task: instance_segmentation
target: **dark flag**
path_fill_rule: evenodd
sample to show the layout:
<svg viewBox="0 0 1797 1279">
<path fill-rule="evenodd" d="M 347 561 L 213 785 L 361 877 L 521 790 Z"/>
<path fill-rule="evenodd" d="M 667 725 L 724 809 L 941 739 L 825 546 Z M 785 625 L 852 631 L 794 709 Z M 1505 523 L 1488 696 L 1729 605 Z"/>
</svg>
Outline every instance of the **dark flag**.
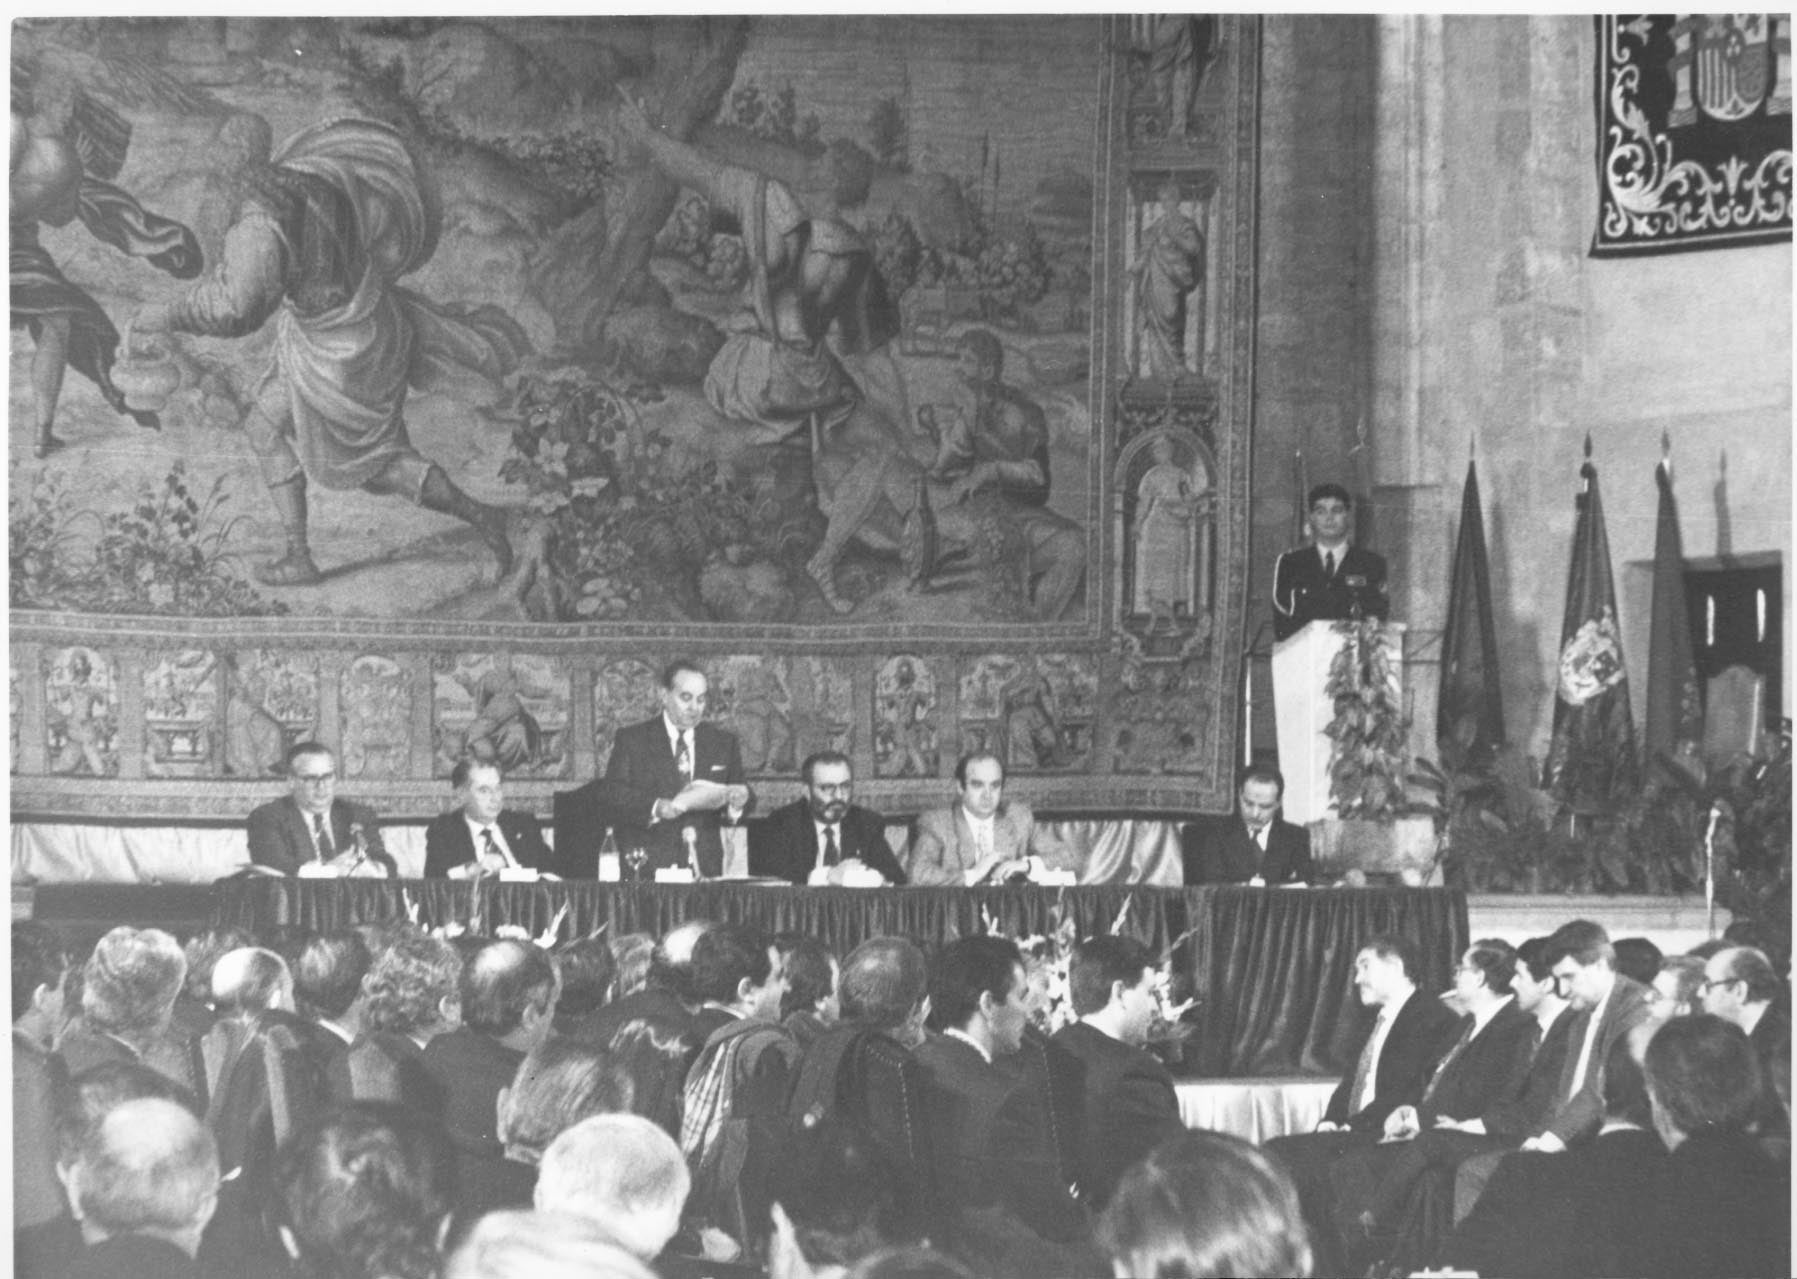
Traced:
<svg viewBox="0 0 1797 1279">
<path fill-rule="evenodd" d="M 1437 739 L 1443 762 L 1451 767 L 1487 762 L 1506 741 L 1502 707 L 1500 675 L 1481 502 L 1475 464 L 1469 461 L 1449 591 L 1448 611 L 1442 639 L 1442 663 L 1437 716 Z"/>
<path fill-rule="evenodd" d="M 1635 744 L 1606 531 L 1596 470 L 1590 459 L 1591 443 L 1587 437 L 1562 633 L 1552 739 L 1545 773 L 1547 788 L 1561 804 L 1576 813 L 1599 813 L 1611 810 L 1636 782 Z"/>
<path fill-rule="evenodd" d="M 1658 509 L 1653 575 L 1649 659 L 1646 693 L 1645 753 L 1649 766 L 1663 757 L 1676 760 L 1682 752 L 1693 751 L 1701 740 L 1703 727 L 1702 701 L 1698 685 L 1684 581 L 1684 559 L 1668 455 L 1657 465 Z"/>
</svg>

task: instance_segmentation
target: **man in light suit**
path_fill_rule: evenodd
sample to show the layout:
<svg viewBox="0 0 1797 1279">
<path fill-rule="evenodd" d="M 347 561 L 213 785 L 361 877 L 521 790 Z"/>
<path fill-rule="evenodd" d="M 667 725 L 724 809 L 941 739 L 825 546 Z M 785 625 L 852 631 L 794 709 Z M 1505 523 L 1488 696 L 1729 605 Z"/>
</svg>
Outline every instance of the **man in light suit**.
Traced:
<svg viewBox="0 0 1797 1279">
<path fill-rule="evenodd" d="M 470 878 L 511 868 L 552 869 L 553 853 L 544 840 L 538 820 L 528 812 L 504 808 L 503 777 L 497 765 L 464 758 L 452 769 L 451 782 L 458 800 L 458 807 L 433 819 L 426 830 L 426 855 L 424 873 L 426 877 Z"/>
<path fill-rule="evenodd" d="M 670 663 L 661 674 L 662 715 L 618 730 L 598 796 L 614 820 L 619 848 L 644 847 L 651 869 L 687 866 L 690 846 L 704 878 L 721 874 L 723 853 L 721 827 L 740 823 L 754 800 L 746 781 L 736 736 L 703 720 L 708 698 L 708 678 L 693 660 L 681 658 Z M 688 790 L 690 783 L 713 783 L 699 794 Z"/>
<path fill-rule="evenodd" d="M 1269 765 L 1255 765 L 1244 773 L 1239 790 L 1237 814 L 1191 823 L 1181 831 L 1186 883 L 1233 882 L 1255 884 L 1309 883 L 1313 873 L 1308 830 L 1278 817 L 1284 786 L 1283 775 Z"/>
<path fill-rule="evenodd" d="M 907 875 L 913 886 L 956 886 L 1002 882 L 1027 874 L 1027 860 L 1034 829 L 1033 813 L 1025 803 L 1004 803 L 1004 765 L 997 756 L 984 750 L 965 755 L 956 763 L 955 776 L 959 802 L 947 808 L 930 810 L 920 815 L 908 855 Z"/>
<path fill-rule="evenodd" d="M 800 769 L 808 790 L 805 796 L 748 825 L 749 869 L 754 875 L 779 877 L 801 886 L 813 880 L 840 885 L 847 867 L 858 865 L 879 873 L 889 883 L 904 885 L 907 876 L 886 841 L 884 820 L 877 812 L 852 804 L 853 781 L 851 760 L 839 751 L 822 751 L 808 757 Z"/>
<path fill-rule="evenodd" d="M 1349 543 L 1352 503 L 1346 488 L 1327 482 L 1313 487 L 1307 496 L 1308 517 L 1314 544 L 1285 551 L 1276 562 L 1273 595 L 1275 636 L 1285 640 L 1312 620 L 1337 620 L 1363 617 L 1385 618 L 1390 610 L 1385 591 L 1387 568 L 1383 557 Z"/>
<path fill-rule="evenodd" d="M 315 873 L 342 875 L 375 873 L 393 876 L 398 869 L 382 843 L 378 819 L 371 807 L 335 796 L 336 764 L 332 750 L 316 741 L 297 743 L 288 751 L 286 765 L 292 793 L 255 808 L 248 816 L 248 842 L 251 862 L 291 876 L 307 866 L 318 868 Z"/>
</svg>

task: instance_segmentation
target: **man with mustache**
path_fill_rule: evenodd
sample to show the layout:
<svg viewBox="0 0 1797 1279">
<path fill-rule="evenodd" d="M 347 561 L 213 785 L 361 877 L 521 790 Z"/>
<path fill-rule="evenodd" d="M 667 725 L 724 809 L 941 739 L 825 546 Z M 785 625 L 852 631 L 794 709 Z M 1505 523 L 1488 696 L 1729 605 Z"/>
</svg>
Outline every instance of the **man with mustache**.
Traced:
<svg viewBox="0 0 1797 1279">
<path fill-rule="evenodd" d="M 852 803 L 853 779 L 851 762 L 844 753 L 824 750 L 807 757 L 800 770 L 806 784 L 806 796 L 777 810 L 749 827 L 749 863 L 752 874 L 783 878 L 800 885 L 811 883 L 842 884 L 856 866 L 879 873 L 887 883 L 904 885 L 907 877 L 885 838 L 884 820 L 878 813 Z"/>
</svg>

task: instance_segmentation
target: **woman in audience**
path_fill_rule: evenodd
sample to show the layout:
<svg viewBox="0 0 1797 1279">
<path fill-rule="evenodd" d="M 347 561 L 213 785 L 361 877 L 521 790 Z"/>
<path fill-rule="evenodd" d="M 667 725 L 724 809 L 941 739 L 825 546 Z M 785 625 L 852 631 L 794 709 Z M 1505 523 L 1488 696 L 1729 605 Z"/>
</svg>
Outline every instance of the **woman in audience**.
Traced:
<svg viewBox="0 0 1797 1279">
<path fill-rule="evenodd" d="M 583 1021 L 610 1000 L 617 967 L 610 945 L 600 937 L 587 937 L 555 952 L 554 956 L 561 983 L 554 1018 L 555 1031 L 565 1035 L 581 1035 Z"/>
<path fill-rule="evenodd" d="M 362 1034 L 350 1048 L 348 1061 L 352 1095 L 358 1101 L 389 1101 L 411 1106 L 427 1116 L 440 1119 L 445 1105 L 441 1088 L 423 1067 L 422 1053 L 431 1038 L 460 1024 L 460 957 L 449 943 L 433 936 L 401 936 L 384 949 L 375 948 L 375 957 L 363 981 Z"/>
<path fill-rule="evenodd" d="M 1169 1139 L 1124 1175 L 1097 1226 L 1097 1241 L 1111 1258 L 1114 1276 L 1138 1279 L 1273 1279 L 1311 1275 L 1312 1256 L 1296 1190 L 1287 1176 L 1256 1147 L 1227 1134 L 1194 1130 Z"/>
<path fill-rule="evenodd" d="M 451 1157 L 448 1143 L 440 1129 L 401 1107 L 356 1102 L 296 1139 L 283 1153 L 277 1177 L 278 1197 L 270 1212 L 301 1273 L 320 1279 L 435 1279 L 440 1270 L 439 1241 L 450 1206 Z"/>
</svg>

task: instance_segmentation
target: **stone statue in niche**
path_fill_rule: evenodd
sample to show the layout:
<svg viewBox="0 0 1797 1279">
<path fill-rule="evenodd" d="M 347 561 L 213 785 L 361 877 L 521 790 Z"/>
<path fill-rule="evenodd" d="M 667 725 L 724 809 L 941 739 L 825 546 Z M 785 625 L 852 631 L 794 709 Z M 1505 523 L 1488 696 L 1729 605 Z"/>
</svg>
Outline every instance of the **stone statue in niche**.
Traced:
<svg viewBox="0 0 1797 1279">
<path fill-rule="evenodd" d="M 279 775 L 284 771 L 286 750 L 292 743 L 315 735 L 318 718 L 319 683 L 316 663 L 266 649 L 221 658 L 225 697 L 222 762 L 225 775 L 258 778 Z"/>
<path fill-rule="evenodd" d="M 876 720 L 874 736 L 876 775 L 883 777 L 934 776 L 938 770 L 939 756 L 935 719 L 936 695 L 934 676 L 921 658 L 905 655 L 893 658 L 881 669 L 876 682 Z"/>
<path fill-rule="evenodd" d="M 46 734 L 50 771 L 59 775 L 115 776 L 119 770 L 116 743 L 118 728 L 118 703 L 114 665 L 92 648 L 72 647 L 51 656 L 46 684 Z"/>
<path fill-rule="evenodd" d="M 145 761 L 146 773 L 151 776 L 194 776 L 209 770 L 214 754 L 218 709 L 218 694 L 214 655 L 204 650 L 189 650 L 153 659 L 144 670 Z"/>
<path fill-rule="evenodd" d="M 1150 450 L 1153 461 L 1136 486 L 1133 528 L 1134 562 L 1131 593 L 1135 612 L 1148 612 L 1150 633 L 1164 624 L 1168 630 L 1177 630 L 1177 619 L 1196 613 L 1200 604 L 1202 552 L 1208 549 L 1208 526 L 1200 523 L 1201 512 L 1208 515 L 1212 502 L 1209 477 L 1201 463 L 1181 465 L 1175 438 L 1164 434 L 1156 436 Z"/>
<path fill-rule="evenodd" d="M 1133 19 L 1136 56 L 1145 61 L 1147 81 L 1152 90 L 1157 110 L 1156 131 L 1164 138 L 1184 141 L 1193 129 L 1194 110 L 1205 72 L 1216 55 L 1218 22 L 1214 15 L 1170 13 L 1137 16 Z"/>
<path fill-rule="evenodd" d="M 1136 365 L 1138 374 L 1170 383 L 1199 373 L 1198 358 L 1187 350 L 1192 343 L 1190 299 L 1204 281 L 1206 245 L 1204 232 L 1184 207 L 1184 194 L 1178 181 L 1170 177 L 1160 185 L 1156 196 L 1157 218 L 1143 229 L 1131 271 L 1134 290 L 1138 345 Z"/>
<path fill-rule="evenodd" d="M 343 725 L 339 767 L 345 777 L 403 777 L 409 775 L 411 692 L 404 668 L 390 657 L 366 655 L 356 658 L 343 672 L 341 687 Z"/>
</svg>

